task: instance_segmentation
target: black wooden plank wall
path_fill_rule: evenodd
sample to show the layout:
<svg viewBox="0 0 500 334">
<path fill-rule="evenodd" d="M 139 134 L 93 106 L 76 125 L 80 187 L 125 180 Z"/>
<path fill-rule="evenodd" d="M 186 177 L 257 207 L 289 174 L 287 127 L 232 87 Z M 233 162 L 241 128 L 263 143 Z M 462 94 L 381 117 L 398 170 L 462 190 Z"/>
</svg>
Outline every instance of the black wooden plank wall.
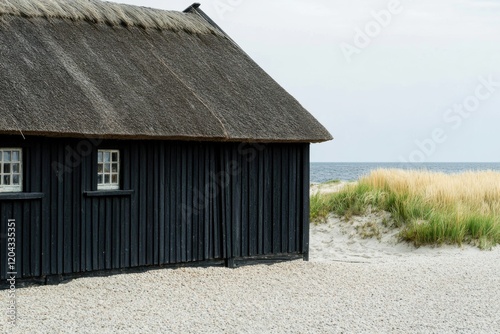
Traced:
<svg viewBox="0 0 500 334">
<path fill-rule="evenodd" d="M 223 220 L 227 230 L 228 257 L 245 257 L 276 254 L 308 253 L 308 248 L 301 236 L 308 232 L 309 216 L 308 206 L 304 206 L 303 200 L 309 200 L 309 160 L 308 145 L 297 145 L 275 144 L 271 145 L 251 144 L 241 144 L 225 150 L 222 162 L 223 170 L 229 177 L 228 186 L 223 188 L 224 200 Z"/>
<path fill-rule="evenodd" d="M 288 253 L 307 253 L 308 214 L 309 164 L 309 144 L 249 144 L 148 141 L 112 141 L 38 138 L 34 137 L 21 140 L 8 136 L 0 136 L 0 147 L 23 147 L 24 193 L 43 193 L 42 198 L 8 200 L 0 192 L 0 279 L 5 280 L 7 269 L 7 219 L 15 219 L 17 240 L 16 255 L 18 277 L 39 277 L 50 275 L 229 258 Z M 111 196 L 85 192 L 97 190 L 97 148 L 115 148 L 121 151 L 121 191 Z"/>
</svg>

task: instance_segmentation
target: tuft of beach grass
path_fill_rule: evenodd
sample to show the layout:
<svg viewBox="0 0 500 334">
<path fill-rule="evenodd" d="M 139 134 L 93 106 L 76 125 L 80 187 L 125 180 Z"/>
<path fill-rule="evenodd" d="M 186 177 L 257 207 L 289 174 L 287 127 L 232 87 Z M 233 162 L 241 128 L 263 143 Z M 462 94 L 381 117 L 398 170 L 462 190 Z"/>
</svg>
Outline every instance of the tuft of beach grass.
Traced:
<svg viewBox="0 0 500 334">
<path fill-rule="evenodd" d="M 477 245 L 480 249 L 488 249 L 500 243 L 500 173 L 490 171 L 453 174 L 436 173 L 425 171 L 415 171 L 379 169 L 360 179 L 356 184 L 348 185 L 336 193 L 324 194 L 318 193 L 311 195 L 311 221 L 316 222 L 326 221 L 328 214 L 333 213 L 348 219 L 354 215 L 362 215 L 368 208 L 390 212 L 395 221 L 395 227 L 401 227 L 400 239 L 412 243 L 416 246 L 426 245 L 455 244 L 459 245 L 466 243 Z"/>
</svg>

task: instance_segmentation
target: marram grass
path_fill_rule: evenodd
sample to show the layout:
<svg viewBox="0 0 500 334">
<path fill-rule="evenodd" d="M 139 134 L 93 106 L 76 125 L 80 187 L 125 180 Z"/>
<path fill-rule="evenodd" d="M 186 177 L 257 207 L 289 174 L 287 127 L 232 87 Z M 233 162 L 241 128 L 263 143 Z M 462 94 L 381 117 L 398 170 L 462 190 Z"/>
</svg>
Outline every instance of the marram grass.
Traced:
<svg viewBox="0 0 500 334">
<path fill-rule="evenodd" d="M 400 238 L 405 241 L 412 242 L 417 246 L 424 245 L 455 244 L 472 243 L 483 249 L 488 249 L 500 243 L 500 173 L 488 171 L 482 172 L 469 172 L 458 174 L 446 174 L 421 171 L 387 170 L 379 169 L 360 179 L 358 183 L 347 186 L 337 193 L 329 194 L 316 194 L 311 196 L 311 219 L 316 222 L 324 220 L 330 212 L 349 218 L 353 215 L 361 215 L 369 208 L 391 212 L 397 226 L 402 228 Z"/>
</svg>

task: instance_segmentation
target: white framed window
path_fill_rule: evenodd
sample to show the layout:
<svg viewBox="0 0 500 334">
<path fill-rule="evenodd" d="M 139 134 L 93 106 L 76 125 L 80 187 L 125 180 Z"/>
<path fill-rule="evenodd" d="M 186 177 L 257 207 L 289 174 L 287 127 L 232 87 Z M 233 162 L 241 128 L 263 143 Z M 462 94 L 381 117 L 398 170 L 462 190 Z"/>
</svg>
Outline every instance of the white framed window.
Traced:
<svg viewBox="0 0 500 334">
<path fill-rule="evenodd" d="M 0 148 L 0 192 L 22 192 L 22 148 Z"/>
<path fill-rule="evenodd" d="M 98 190 L 114 190 L 119 189 L 120 171 L 120 154 L 119 150 L 114 150 L 105 149 L 101 150 L 98 150 L 97 186 Z"/>
</svg>

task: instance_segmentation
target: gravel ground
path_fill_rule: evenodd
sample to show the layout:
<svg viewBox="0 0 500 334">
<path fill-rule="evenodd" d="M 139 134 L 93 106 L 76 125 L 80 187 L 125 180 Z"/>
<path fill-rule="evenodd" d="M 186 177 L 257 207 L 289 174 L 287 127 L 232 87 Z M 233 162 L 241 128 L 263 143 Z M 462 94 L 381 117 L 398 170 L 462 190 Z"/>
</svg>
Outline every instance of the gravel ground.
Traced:
<svg viewBox="0 0 500 334">
<path fill-rule="evenodd" d="M 447 255 L 434 256 L 396 257 L 380 262 L 361 263 L 343 262 L 310 262 L 296 261 L 271 265 L 248 266 L 233 270 L 225 268 L 190 268 L 155 270 L 144 273 L 79 279 L 61 285 L 24 288 L 17 291 L 18 318 L 16 327 L 6 328 L 4 312 L 1 317 L 3 331 L 11 333 L 107 333 L 118 332 L 141 333 L 151 332 L 166 333 L 441 333 L 500 333 L 500 248 L 493 251 L 480 252 L 471 249 Z M 1 305 L 6 305 L 6 291 L 1 291 Z"/>
</svg>

